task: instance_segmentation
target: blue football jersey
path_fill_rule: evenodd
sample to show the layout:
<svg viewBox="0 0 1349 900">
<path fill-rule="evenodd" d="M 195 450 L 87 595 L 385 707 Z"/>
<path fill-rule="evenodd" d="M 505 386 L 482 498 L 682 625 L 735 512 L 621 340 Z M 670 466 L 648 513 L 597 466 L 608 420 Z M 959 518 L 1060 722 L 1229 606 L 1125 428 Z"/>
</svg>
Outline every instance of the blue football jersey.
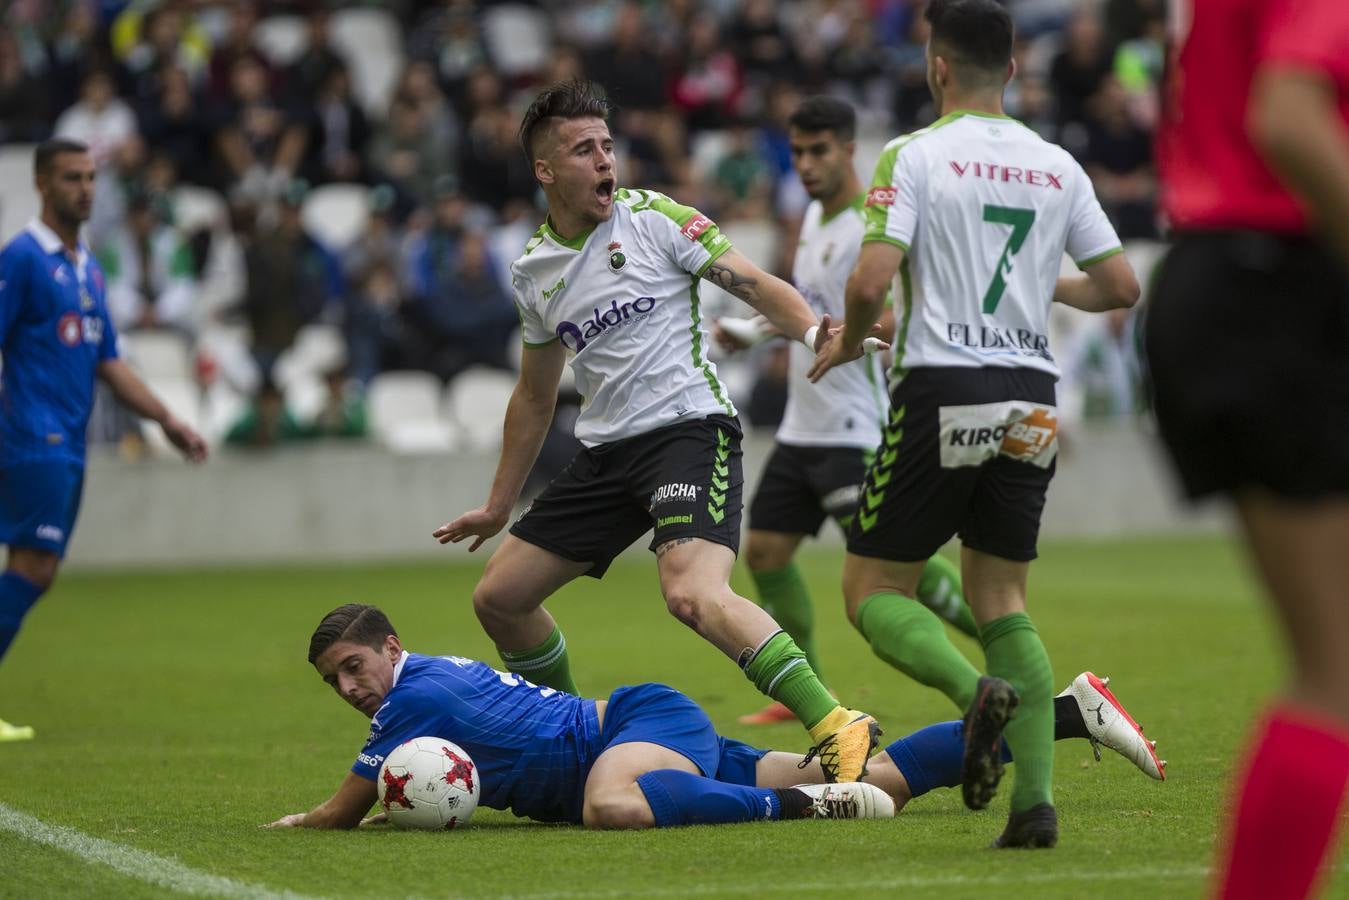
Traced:
<svg viewBox="0 0 1349 900">
<path fill-rule="evenodd" d="M 68 254 L 55 233 L 38 220 L 33 222 L 0 251 L 0 354 L 4 355 L 0 378 L 0 465 L 48 460 L 84 462 L 86 426 L 92 409 L 97 364 L 117 356 L 116 335 L 105 305 L 105 278 L 92 254 L 82 244 L 75 259 Z"/>
<path fill-rule="evenodd" d="M 534 685 L 516 675 L 495 670 L 481 662 L 459 657 L 433 657 L 408 653 L 396 668 L 395 683 L 372 720 L 370 734 L 351 771 L 361 777 L 376 781 L 386 755 L 401 743 L 423 735 L 452 741 L 468 752 L 477 767 L 481 785 L 480 804 L 541 821 L 580 822 L 584 779 L 602 748 L 594 701 Z"/>
</svg>

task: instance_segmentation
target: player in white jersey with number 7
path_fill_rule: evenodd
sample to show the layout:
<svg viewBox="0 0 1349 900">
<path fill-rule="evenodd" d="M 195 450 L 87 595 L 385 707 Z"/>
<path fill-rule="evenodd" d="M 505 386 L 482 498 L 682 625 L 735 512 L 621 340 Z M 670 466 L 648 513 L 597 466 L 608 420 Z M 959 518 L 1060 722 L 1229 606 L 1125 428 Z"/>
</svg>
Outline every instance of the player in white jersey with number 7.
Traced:
<svg viewBox="0 0 1349 900">
<path fill-rule="evenodd" d="M 812 601 L 794 557 L 804 538 L 817 534 L 827 518 L 833 518 L 846 534 L 858 508 L 863 478 L 881 438 L 887 405 L 882 358 L 871 354 L 833 372 L 828 378 L 813 384 L 806 376 L 816 357 L 802 343 L 790 345 L 790 373 L 786 410 L 749 507 L 750 525 L 743 556 L 763 606 L 793 636 L 818 675 L 822 673 L 815 648 Z M 865 228 L 864 207 L 865 191 L 854 167 L 856 115 L 849 103 L 826 95 L 806 98 L 788 120 L 788 138 L 794 167 L 812 201 L 805 211 L 793 264 L 793 283 L 816 312 L 843 319 L 845 284 L 857 260 Z M 921 575 L 916 598 L 971 637 L 977 632 L 971 615 L 961 596 L 959 574 L 952 562 L 935 555 Z M 761 316 L 749 320 L 721 319 L 713 333 L 726 350 L 734 351 L 777 335 Z M 743 724 L 766 724 L 793 719 L 792 712 L 776 702 L 739 720 Z"/>
<path fill-rule="evenodd" d="M 618 188 L 613 143 L 606 121 L 610 106 L 591 84 L 578 81 L 553 85 L 536 97 L 521 124 L 521 142 L 548 201 L 548 217 L 511 269 L 524 340 L 520 379 L 506 413 L 501 457 L 487 502 L 434 532 L 442 542 L 474 538 L 471 550 L 504 527 L 551 420 L 562 367 L 570 361 L 583 402 L 575 433 L 585 447 L 539 496 L 495 552 L 474 592 L 474 608 L 509 669 L 539 684 L 576 694 L 562 633 L 542 602 L 564 584 L 582 575 L 600 578 L 617 554 L 649 531 L 668 610 L 737 662 L 759 690 L 790 707 L 810 731 L 829 780 L 857 781 L 880 730 L 871 716 L 840 706 L 823 687 L 795 643 L 769 615 L 728 587 L 739 539 L 741 502 L 740 431 L 734 407 L 706 354 L 707 336 L 700 312 L 698 282 L 707 278 L 754 306 L 780 330 L 817 350 L 830 331 L 791 286 L 765 273 L 737 252 L 709 218 L 658 193 Z M 634 746 L 632 766 L 649 766 L 671 751 L 646 743 Z"/>
<path fill-rule="evenodd" d="M 986 807 L 1002 773 L 994 748 L 1002 731 L 1017 760 L 1010 819 L 996 846 L 1051 847 L 1058 838 L 1052 793 L 1053 731 L 1052 672 L 1046 651 L 1026 611 L 1026 581 L 1057 450 L 1055 388 L 1058 372 L 1048 341 L 1048 313 L 1052 300 L 1093 311 L 1133 305 L 1139 286 L 1084 172 L 1068 153 L 1002 113 L 1002 90 L 1014 72 L 1011 17 L 995 0 L 934 0 L 929 6 L 928 82 L 942 116 L 934 125 L 890 142 L 881 156 L 868 198 L 865 240 L 846 292 L 847 326 L 818 355 L 812 378 L 851 358 L 879 313 L 897 271 L 902 287 L 889 419 L 849 537 L 843 584 L 849 615 L 872 643 L 900 648 L 901 658 L 888 660 L 920 681 L 943 690 L 967 713 L 964 801 L 973 808 Z M 963 586 L 977 623 L 990 677 L 984 678 L 952 647 L 935 615 L 911 599 L 924 561 L 955 534 L 962 539 Z M 1060 261 L 1065 251 L 1086 273 L 1059 279 Z"/>
</svg>

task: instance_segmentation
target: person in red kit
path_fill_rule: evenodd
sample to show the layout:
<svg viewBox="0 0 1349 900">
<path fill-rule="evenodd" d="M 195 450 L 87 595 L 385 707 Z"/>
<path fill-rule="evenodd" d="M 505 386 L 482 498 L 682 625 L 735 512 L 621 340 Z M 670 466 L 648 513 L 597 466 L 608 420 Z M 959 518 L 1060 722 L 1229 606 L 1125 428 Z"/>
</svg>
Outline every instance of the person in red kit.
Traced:
<svg viewBox="0 0 1349 900">
<path fill-rule="evenodd" d="M 1233 498 L 1247 543 L 1291 645 L 1292 682 L 1261 718 L 1241 769 L 1217 868 L 1215 891 L 1222 898 L 1297 898 L 1312 894 L 1336 830 L 1349 772 L 1349 439 L 1349 4 L 1341 0 L 1180 0 L 1173 4 L 1172 52 L 1157 152 L 1165 209 L 1174 229 L 1174 248 L 1161 266 L 1145 331 L 1160 430 L 1190 498 L 1222 493 Z"/>
</svg>

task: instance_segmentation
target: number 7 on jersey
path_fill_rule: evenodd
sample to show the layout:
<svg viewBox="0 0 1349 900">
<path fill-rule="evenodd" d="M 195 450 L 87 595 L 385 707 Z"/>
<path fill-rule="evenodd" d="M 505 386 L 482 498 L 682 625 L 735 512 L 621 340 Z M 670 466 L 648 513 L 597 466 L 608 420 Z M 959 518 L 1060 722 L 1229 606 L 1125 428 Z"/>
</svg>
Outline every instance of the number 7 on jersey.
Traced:
<svg viewBox="0 0 1349 900">
<path fill-rule="evenodd" d="M 1005 274 L 1010 273 L 1012 269 L 1011 258 L 1019 252 L 1035 220 L 1035 213 L 1033 209 L 1010 207 L 987 204 L 983 207 L 983 222 L 1012 226 L 1012 232 L 996 266 L 995 271 L 983 299 L 983 313 L 988 314 L 994 313 L 1006 288 Z"/>
</svg>

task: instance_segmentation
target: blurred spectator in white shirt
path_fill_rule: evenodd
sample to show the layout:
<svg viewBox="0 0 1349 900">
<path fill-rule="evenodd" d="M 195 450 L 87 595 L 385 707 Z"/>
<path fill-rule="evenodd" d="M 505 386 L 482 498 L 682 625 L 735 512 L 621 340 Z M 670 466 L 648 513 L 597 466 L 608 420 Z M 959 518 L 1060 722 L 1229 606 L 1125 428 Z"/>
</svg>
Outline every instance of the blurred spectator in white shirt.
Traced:
<svg viewBox="0 0 1349 900">
<path fill-rule="evenodd" d="M 189 336 L 197 329 L 196 312 L 197 278 L 191 249 L 176 230 L 160 217 L 150 196 L 143 193 L 133 193 L 127 202 L 125 227 L 113 231 L 95 251 L 107 278 L 107 302 L 110 314 L 119 332 L 145 328 L 168 328 Z"/>
</svg>

